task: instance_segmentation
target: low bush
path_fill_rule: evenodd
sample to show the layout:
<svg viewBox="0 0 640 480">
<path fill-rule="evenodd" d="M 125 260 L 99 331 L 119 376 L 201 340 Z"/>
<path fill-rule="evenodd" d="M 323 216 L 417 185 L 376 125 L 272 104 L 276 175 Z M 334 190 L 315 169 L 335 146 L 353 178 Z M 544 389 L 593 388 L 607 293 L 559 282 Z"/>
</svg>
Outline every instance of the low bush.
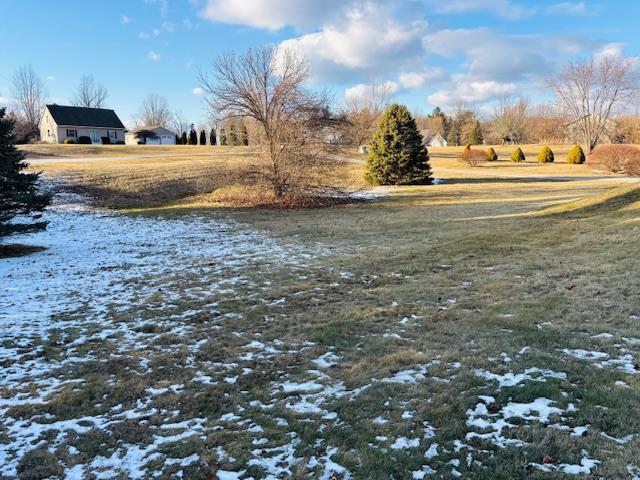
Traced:
<svg viewBox="0 0 640 480">
<path fill-rule="evenodd" d="M 498 159 L 498 157 L 493 147 L 490 147 L 486 152 L 486 161 L 490 162 L 497 161 Z"/>
<path fill-rule="evenodd" d="M 602 145 L 596 148 L 593 153 L 589 155 L 588 162 L 591 165 L 611 172 L 634 176 L 640 176 L 640 148 L 630 145 L 613 144 L 609 145 Z"/>
<path fill-rule="evenodd" d="M 92 143 L 92 141 L 90 137 L 86 136 L 80 136 L 78 139 L 78 144 L 89 145 L 93 144 Z"/>
<path fill-rule="evenodd" d="M 108 137 L 101 137 L 101 142 L 103 145 L 107 145 L 111 144 L 110 138 Z"/>
<path fill-rule="evenodd" d="M 538 163 L 550 163 L 554 162 L 554 155 L 552 150 L 547 146 L 545 146 L 540 152 L 537 158 Z"/>
<path fill-rule="evenodd" d="M 475 167 L 478 166 L 487 160 L 486 153 L 480 150 L 476 150 L 469 148 L 465 148 L 460 155 L 459 160 L 464 163 L 471 167 Z"/>
<path fill-rule="evenodd" d="M 119 140 L 114 143 L 117 145 L 125 145 L 125 142 L 121 140 Z"/>
<path fill-rule="evenodd" d="M 570 151 L 567 156 L 567 163 L 572 164 L 583 164 L 585 161 L 585 155 L 580 145 L 575 145 Z"/>
<path fill-rule="evenodd" d="M 516 162 L 524 162 L 526 159 L 525 155 L 520 147 L 517 147 L 512 153 L 510 157 L 511 161 Z"/>
<path fill-rule="evenodd" d="M 77 143 L 76 140 L 70 138 L 66 138 L 63 143 L 66 144 L 75 144 Z"/>
</svg>

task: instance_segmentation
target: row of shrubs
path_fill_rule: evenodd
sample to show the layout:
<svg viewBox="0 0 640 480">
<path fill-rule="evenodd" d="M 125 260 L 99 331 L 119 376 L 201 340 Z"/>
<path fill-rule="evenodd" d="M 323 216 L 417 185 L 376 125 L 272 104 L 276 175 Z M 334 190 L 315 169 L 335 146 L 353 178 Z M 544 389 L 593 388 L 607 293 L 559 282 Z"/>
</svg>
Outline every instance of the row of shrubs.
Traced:
<svg viewBox="0 0 640 480">
<path fill-rule="evenodd" d="M 65 139 L 63 143 L 66 144 L 78 144 L 89 145 L 93 144 L 91 138 L 87 136 L 80 136 L 77 140 L 70 138 Z M 101 143 L 107 145 L 112 143 L 109 137 L 101 137 Z M 113 144 L 119 145 L 123 145 L 126 143 L 120 139 L 119 141 L 113 142 Z"/>
<path fill-rule="evenodd" d="M 463 151 L 459 159 L 473 167 L 485 162 L 492 162 L 498 160 L 498 156 L 493 147 L 485 151 L 472 149 L 469 144 Z M 570 151 L 566 159 L 567 163 L 574 164 L 581 164 L 585 162 L 585 156 L 583 150 L 579 145 L 575 145 Z M 540 151 L 537 157 L 538 163 L 550 163 L 555 161 L 555 157 L 553 152 L 550 147 L 546 146 Z M 526 158 L 524 153 L 520 147 L 517 147 L 509 157 L 512 162 L 524 162 Z"/>
</svg>

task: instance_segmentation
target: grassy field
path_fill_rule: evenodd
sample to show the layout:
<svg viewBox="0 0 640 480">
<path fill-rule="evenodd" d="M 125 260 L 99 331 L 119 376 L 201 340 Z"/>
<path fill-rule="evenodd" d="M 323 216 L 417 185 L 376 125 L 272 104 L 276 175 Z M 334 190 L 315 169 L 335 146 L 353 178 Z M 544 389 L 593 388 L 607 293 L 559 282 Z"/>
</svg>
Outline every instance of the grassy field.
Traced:
<svg viewBox="0 0 640 480">
<path fill-rule="evenodd" d="M 528 163 L 500 161 L 473 169 L 456 162 L 456 149 L 431 149 L 436 186 L 376 189 L 376 200 L 336 208 L 284 210 L 202 207 L 221 204 L 215 194 L 232 179 L 238 188 L 250 183 L 239 173 L 253 158 L 249 149 L 228 160 L 223 156 L 37 164 L 45 173 L 82 186 L 103 205 L 138 209 L 134 212 L 93 218 L 84 228 L 96 242 L 77 258 L 97 256 L 96 264 L 77 269 L 51 265 L 52 283 L 28 294 L 57 306 L 44 327 L 34 326 L 32 344 L 20 343 L 12 333 L 4 340 L 2 360 L 13 376 L 0 389 L 6 419 L 0 438 L 0 456 L 8 466 L 0 475 L 39 478 L 71 472 L 114 472 L 124 478 L 269 478 L 376 479 L 467 478 L 471 479 L 640 478 L 640 274 L 640 187 L 625 178 L 603 175 L 584 166 L 561 163 L 569 147 L 554 147 L 558 164 L 534 164 L 538 146 L 525 146 Z M 361 188 L 362 163 L 356 158 L 344 167 L 354 189 Z M 61 239 L 78 233 L 78 217 L 61 216 Z M 48 390 L 36 383 L 55 377 Z M 16 265 L 11 278 L 18 279 L 23 265 Z M 500 147 L 501 159 L 512 149 Z"/>
</svg>

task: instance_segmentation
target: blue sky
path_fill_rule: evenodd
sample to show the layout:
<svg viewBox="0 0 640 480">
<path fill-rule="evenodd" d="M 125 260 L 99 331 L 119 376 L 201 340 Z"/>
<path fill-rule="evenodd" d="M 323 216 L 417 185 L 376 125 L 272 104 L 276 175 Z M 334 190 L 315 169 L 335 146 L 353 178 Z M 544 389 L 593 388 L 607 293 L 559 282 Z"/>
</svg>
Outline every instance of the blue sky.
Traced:
<svg viewBox="0 0 640 480">
<path fill-rule="evenodd" d="M 437 105 L 447 109 L 463 103 L 487 109 L 503 95 L 523 95 L 537 102 L 548 98 L 543 79 L 569 59 L 605 53 L 635 57 L 640 46 L 637 26 L 640 4 L 637 0 L 531 1 L 513 0 L 127 0 L 103 2 L 17 0 L 0 0 L 5 47 L 0 50 L 0 103 L 11 103 L 11 78 L 16 68 L 29 63 L 44 80 L 50 101 L 67 105 L 82 75 L 91 74 L 109 90 L 108 106 L 115 109 L 125 123 L 131 124 L 143 98 L 152 92 L 166 97 L 171 107 L 196 123 L 207 118 L 202 96 L 198 94 L 197 72 L 225 50 L 243 50 L 252 45 L 274 42 L 296 50 L 310 60 L 313 86 L 328 87 L 338 106 L 345 98 L 360 95 L 372 81 L 387 82 L 395 100 L 408 104 L 412 109 L 427 112 Z"/>
</svg>

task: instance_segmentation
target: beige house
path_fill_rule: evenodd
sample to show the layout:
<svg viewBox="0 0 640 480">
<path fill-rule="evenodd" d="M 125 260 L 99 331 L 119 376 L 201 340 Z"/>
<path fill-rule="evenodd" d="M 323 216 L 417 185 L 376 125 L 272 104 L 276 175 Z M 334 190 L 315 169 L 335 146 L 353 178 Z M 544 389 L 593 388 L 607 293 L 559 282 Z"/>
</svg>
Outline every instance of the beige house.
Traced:
<svg viewBox="0 0 640 480">
<path fill-rule="evenodd" d="M 82 137 L 87 137 L 92 144 L 112 144 L 125 141 L 125 127 L 113 110 L 49 104 L 45 106 L 40 119 L 39 125 L 41 141 L 49 143 L 63 143 L 67 139 L 77 142 Z"/>
<path fill-rule="evenodd" d="M 125 143 L 128 145 L 138 145 L 142 144 L 147 145 L 175 145 L 175 133 L 163 127 L 142 127 L 125 133 Z"/>
</svg>

